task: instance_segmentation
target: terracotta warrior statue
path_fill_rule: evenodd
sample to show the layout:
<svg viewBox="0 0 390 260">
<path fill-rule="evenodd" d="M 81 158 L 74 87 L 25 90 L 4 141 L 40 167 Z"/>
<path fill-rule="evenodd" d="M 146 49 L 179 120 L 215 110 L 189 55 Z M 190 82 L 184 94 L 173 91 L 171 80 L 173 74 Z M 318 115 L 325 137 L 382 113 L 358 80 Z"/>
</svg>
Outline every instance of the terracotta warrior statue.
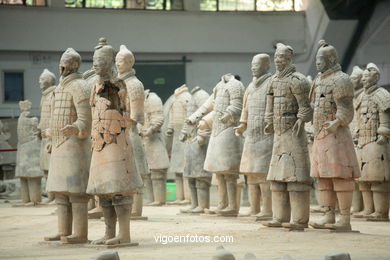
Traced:
<svg viewBox="0 0 390 260">
<path fill-rule="evenodd" d="M 266 125 L 264 130 L 266 134 L 270 134 L 274 133 L 274 141 L 271 161 L 268 173 L 267 180 L 271 182 L 273 220 L 260 222 L 264 225 L 271 227 L 284 227 L 292 229 L 302 229 L 307 227 L 309 219 L 311 179 L 310 176 L 310 161 L 308 151 L 307 139 L 304 127 L 305 123 L 311 120 L 312 116 L 312 110 L 310 106 L 309 97 L 310 86 L 306 77 L 297 71 L 292 63 L 294 53 L 292 47 L 278 43 L 274 58 L 276 72 L 270 80 L 267 96 L 266 112 L 265 119 Z"/>
<path fill-rule="evenodd" d="M 353 101 L 355 109 L 356 105 L 359 96 L 362 92 L 364 89 L 363 90 L 363 85 L 361 79 L 362 79 L 363 71 L 360 67 L 356 66 L 354 66 L 350 78 L 354 88 L 354 99 Z M 354 217 L 363 217 L 363 204 L 362 193 L 359 189 L 358 181 L 355 181 L 355 185 L 353 193 L 352 208 L 351 212 L 352 212 Z M 358 129 L 356 125 L 357 121 L 358 113 L 354 113 L 354 117 L 353 120 L 350 125 L 350 128 L 353 134 L 353 137 L 355 145 L 355 151 L 356 149 L 357 140 L 356 137 L 356 133 Z"/>
<path fill-rule="evenodd" d="M 185 149 L 185 167 L 183 176 L 188 182 L 191 195 L 191 204 L 188 208 L 180 210 L 183 213 L 203 213 L 205 209 L 209 209 L 210 199 L 210 187 L 212 174 L 203 169 L 205 159 L 208 145 L 208 140 L 200 140 L 197 133 L 198 127 L 195 125 L 189 124 L 187 120 L 182 130 L 181 140 L 188 143 Z M 199 87 L 195 87 L 191 92 L 192 97 L 188 103 L 187 114 L 190 117 L 200 106 L 204 104 L 209 97 L 208 93 Z"/>
<path fill-rule="evenodd" d="M 390 134 L 390 93 L 377 85 L 380 77 L 380 72 L 377 66 L 370 62 L 363 73 L 362 80 L 364 90 L 356 102 L 358 147 L 357 152 L 361 176 L 359 179 L 359 185 L 363 195 L 364 209 L 362 215 L 369 220 L 384 221 L 389 221 L 390 177 L 390 146 L 389 142 Z"/>
<path fill-rule="evenodd" d="M 38 118 L 29 116 L 32 103 L 27 100 L 18 102 L 21 112 L 18 120 L 17 131 L 18 138 L 15 177 L 20 178 L 21 186 L 21 195 L 22 203 L 26 203 L 28 205 L 38 205 L 41 201 L 41 178 L 43 177 L 43 173 L 40 168 L 39 163 L 39 156 L 40 142 L 38 137 L 39 133 L 38 126 Z"/>
<path fill-rule="evenodd" d="M 149 195 L 155 200 L 153 202 L 147 205 L 154 206 L 160 206 L 166 204 L 166 188 L 167 170 L 169 166 L 169 160 L 167 151 L 162 140 L 161 129 L 164 121 L 163 110 L 163 105 L 161 100 L 157 94 L 149 90 L 145 90 L 145 95 L 144 124 L 142 127 L 141 134 L 143 138 L 143 142 L 148 165 L 151 173 L 151 177 L 153 188 L 153 196 Z"/>
<path fill-rule="evenodd" d="M 188 88 L 185 84 L 175 90 L 171 105 L 169 109 L 168 124 L 166 134 L 168 136 L 172 135 L 173 139 L 170 162 L 170 166 L 168 172 L 175 173 L 176 191 L 176 201 L 171 204 L 180 204 L 184 203 L 185 197 L 185 185 L 183 177 L 184 168 L 185 164 L 185 152 L 184 152 L 186 144 L 180 141 L 181 131 L 187 116 L 187 104 L 191 98 L 191 94 L 189 92 Z"/>
<path fill-rule="evenodd" d="M 239 126 L 235 128 L 236 135 L 242 137 L 244 132 L 246 132 L 245 141 L 242 154 L 240 168 L 240 173 L 247 175 L 248 189 L 251 209 L 248 215 L 257 216 L 261 220 L 272 217 L 272 204 L 270 186 L 266 179 L 272 154 L 273 140 L 273 135 L 265 135 L 263 130 L 265 126 L 264 118 L 265 114 L 267 89 L 271 75 L 269 72 L 270 64 L 270 57 L 266 54 L 258 54 L 253 57 L 251 68 L 253 79 L 246 90 L 243 101 L 243 108 Z M 260 199 L 261 197 L 263 207 L 260 214 Z"/>
<path fill-rule="evenodd" d="M 138 174 L 142 177 L 150 202 L 153 202 L 153 189 L 144 149 L 141 137 L 136 124 L 141 125 L 144 123 L 144 87 L 142 83 L 135 75 L 135 71 L 133 68 L 135 62 L 135 58 L 132 52 L 128 50 L 125 45 L 120 45 L 120 51 L 117 53 L 115 63 L 118 74 L 118 78 L 124 81 L 130 100 L 130 123 L 129 134 L 130 142 L 132 145 L 134 157 Z M 143 198 L 143 193 L 141 189 L 140 193 L 134 196 L 134 200 L 132 212 L 133 216 L 142 216 Z"/>
<path fill-rule="evenodd" d="M 105 234 L 102 238 L 91 242 L 94 244 L 104 244 L 108 245 L 125 244 L 130 243 L 130 218 L 133 201 L 133 195 L 138 193 L 143 186 L 141 178 L 137 171 L 131 141 L 128 137 L 130 129 L 136 126 L 131 116 L 131 97 L 123 80 L 113 78 L 111 73 L 114 62 L 114 51 L 111 46 L 105 45 L 95 51 L 93 59 L 94 72 L 98 75 L 99 79 L 91 90 L 91 94 L 90 103 L 92 111 L 92 155 L 90 171 L 90 176 L 86 193 L 99 196 L 99 202 L 102 209 L 105 223 Z M 118 219 L 119 231 L 116 235 L 116 223 Z"/>
<path fill-rule="evenodd" d="M 239 209 L 237 199 L 237 182 L 242 149 L 241 139 L 235 135 L 234 127 L 238 125 L 242 109 L 242 102 L 245 88 L 240 81 L 236 80 L 232 74 L 227 74 L 222 76 L 221 81 L 217 84 L 208 100 L 194 113 L 187 119 L 191 124 L 195 124 L 206 115 L 211 112 L 213 113 L 212 122 L 212 130 L 204 165 L 204 170 L 212 173 L 216 173 L 218 184 L 219 203 L 217 208 L 213 211 L 220 215 L 237 216 Z"/>
<path fill-rule="evenodd" d="M 45 237 L 45 240 L 50 241 L 60 240 L 65 243 L 83 243 L 87 242 L 88 231 L 87 206 L 89 198 L 86 191 L 88 181 L 91 152 L 90 132 L 91 126 L 91 110 L 88 102 L 90 94 L 90 90 L 82 76 L 78 71 L 81 63 L 81 57 L 74 49 L 68 48 L 61 57 L 59 66 L 61 78 L 59 84 L 55 89 L 51 109 L 50 128 L 46 131 L 52 140 L 52 146 L 48 180 L 47 183 L 47 192 L 54 192 L 55 200 L 57 205 L 58 227 L 58 233 L 53 236 Z"/>
<path fill-rule="evenodd" d="M 54 88 L 55 90 L 56 79 L 55 75 L 45 68 L 39 79 L 40 88 L 42 92 L 41 103 L 40 105 L 41 113 L 40 121 L 38 127 L 41 133 L 41 137 L 40 162 L 40 167 L 43 172 L 46 179 L 48 178 L 48 172 L 50 163 L 51 143 L 51 139 L 47 137 L 45 133 L 50 127 L 51 105 L 53 94 Z M 48 202 L 54 201 L 54 194 L 48 193 Z"/>
<path fill-rule="evenodd" d="M 352 121 L 354 113 L 353 106 L 354 89 L 351 81 L 348 75 L 342 72 L 338 60 L 336 49 L 322 40 L 319 43 L 319 47 L 316 58 L 316 65 L 319 73 L 312 86 L 310 95 L 314 111 L 313 119 L 314 137 L 312 152 L 311 176 L 318 178 L 318 187 L 321 206 L 326 207 L 325 215 L 320 221 L 309 224 L 315 228 L 326 228 L 344 231 L 351 230 L 350 219 L 350 212 L 354 187 L 354 179 L 360 176 L 359 166 L 358 165 L 351 134 L 348 125 Z M 340 219 L 335 224 L 335 210 L 336 202 L 338 202 L 340 213 Z"/>
</svg>

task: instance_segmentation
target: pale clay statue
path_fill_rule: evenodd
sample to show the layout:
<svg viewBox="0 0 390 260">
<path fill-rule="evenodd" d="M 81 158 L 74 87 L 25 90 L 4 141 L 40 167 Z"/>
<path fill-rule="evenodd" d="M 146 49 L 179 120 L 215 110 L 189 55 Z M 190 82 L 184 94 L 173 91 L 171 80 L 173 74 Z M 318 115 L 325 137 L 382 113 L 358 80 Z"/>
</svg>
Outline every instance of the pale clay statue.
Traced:
<svg viewBox="0 0 390 260">
<path fill-rule="evenodd" d="M 364 90 L 363 88 L 362 79 L 363 71 L 360 67 L 356 66 L 354 66 L 350 78 L 354 88 L 354 101 L 353 99 L 354 107 L 355 109 L 356 105 L 359 96 L 362 92 Z M 352 207 L 351 211 L 353 214 L 353 216 L 359 218 L 359 217 L 363 217 L 362 212 L 363 208 L 363 204 L 362 193 L 359 189 L 358 181 L 355 181 L 355 185 L 353 193 Z M 354 117 L 352 122 L 350 124 L 350 128 L 352 132 L 356 132 L 357 128 L 356 123 L 357 125 L 357 121 L 358 113 L 354 113 Z M 354 137 L 354 135 L 353 135 L 355 146 L 355 151 L 356 149 L 356 145 L 357 141 Z"/>
<path fill-rule="evenodd" d="M 359 184 L 363 197 L 364 209 L 361 215 L 369 220 L 380 221 L 388 221 L 390 190 L 390 145 L 388 139 L 390 136 L 390 93 L 377 85 L 380 77 L 380 72 L 377 66 L 370 62 L 363 73 L 362 80 L 364 90 L 358 98 L 355 109 L 357 115 L 356 136 L 358 140 L 357 152 L 361 176 L 359 179 Z"/>
<path fill-rule="evenodd" d="M 0 120 L 0 149 L 5 150 L 13 149 L 13 148 L 9 143 L 9 139 L 11 138 L 11 134 L 9 130 L 8 123 Z M 11 164 L 15 163 L 16 161 L 16 152 L 12 151 L 6 151 L 8 152 L 3 151 L 0 155 L 0 161 L 2 165 Z"/>
<path fill-rule="evenodd" d="M 307 227 L 309 219 L 309 214 L 311 181 L 310 174 L 310 164 L 307 139 L 304 129 L 304 124 L 312 119 L 312 110 L 310 106 L 309 97 L 310 86 L 306 77 L 297 71 L 292 63 L 294 53 L 292 47 L 278 43 L 274 58 L 276 68 L 276 72 L 271 78 L 267 94 L 267 99 L 265 120 L 266 125 L 264 130 L 266 134 L 274 133 L 274 139 L 272 156 L 268 173 L 267 180 L 271 182 L 273 219 L 270 221 L 263 221 L 262 224 L 271 227 L 284 227 L 292 229 L 302 229 Z"/>
<path fill-rule="evenodd" d="M 315 228 L 324 228 L 333 229 L 341 231 L 347 231 L 351 230 L 350 219 L 350 212 L 354 187 L 354 179 L 360 176 L 359 168 L 352 138 L 348 125 L 352 121 L 354 114 L 353 103 L 354 91 L 352 83 L 348 75 L 342 72 L 338 60 L 336 49 L 322 40 L 319 43 L 319 47 L 316 58 L 316 66 L 319 73 L 313 84 L 310 95 L 314 112 L 313 118 L 314 138 L 312 153 L 311 176 L 317 178 L 321 206 L 326 207 L 326 212 L 322 219 L 316 222 L 311 222 L 310 225 Z M 338 202 L 340 213 L 339 219 L 336 223 L 335 216 L 335 212 L 336 202 Z"/>
<path fill-rule="evenodd" d="M 248 189 L 251 209 L 248 215 L 257 216 L 259 220 L 264 220 L 272 216 L 272 203 L 270 185 L 266 180 L 267 175 L 272 154 L 273 140 L 273 135 L 264 135 L 265 120 L 264 122 L 267 96 L 267 89 L 271 76 L 269 72 L 270 64 L 270 57 L 266 54 L 259 54 L 254 56 L 251 64 L 251 68 L 253 79 L 246 90 L 244 95 L 243 104 L 243 108 L 239 126 L 235 128 L 236 135 L 243 137 L 243 133 L 246 133 L 242 156 L 241 155 L 240 173 L 247 175 Z M 261 197 L 263 206 L 260 214 L 260 199 Z"/>
<path fill-rule="evenodd" d="M 187 122 L 183 125 L 181 140 L 187 144 L 185 148 L 185 164 L 183 176 L 188 182 L 191 195 L 191 206 L 180 211 L 183 213 L 202 213 L 210 207 L 210 187 L 212 174 L 203 169 L 205 159 L 208 145 L 208 141 L 200 141 L 198 137 L 198 127 Z M 199 87 L 195 87 L 191 92 L 191 98 L 187 104 L 187 116 L 191 116 L 200 106 L 204 104 L 209 97 L 208 93 Z"/>
<path fill-rule="evenodd" d="M 143 138 L 143 142 L 148 165 L 151 173 L 151 177 L 153 188 L 153 197 L 154 201 L 147 205 L 154 206 L 160 206 L 166 204 L 166 188 L 167 170 L 169 166 L 169 157 L 161 136 L 161 128 L 164 122 L 163 109 L 163 105 L 161 100 L 156 93 L 145 90 L 144 121 L 141 132 Z"/>
<path fill-rule="evenodd" d="M 137 126 L 131 116 L 132 101 L 124 81 L 112 77 L 112 67 L 114 63 L 114 51 L 111 46 L 105 45 L 95 51 L 93 59 L 93 64 L 95 72 L 98 76 L 98 80 L 91 90 L 91 95 L 90 102 L 92 113 L 92 155 L 90 171 L 90 176 L 86 193 L 99 196 L 99 203 L 103 210 L 103 214 L 105 223 L 105 234 L 101 239 L 95 240 L 92 243 L 97 245 L 102 244 L 108 245 L 127 244 L 131 243 L 130 236 L 130 218 L 133 201 L 133 195 L 139 193 L 143 185 L 141 177 L 137 171 L 132 145 L 128 136 L 130 131 Z M 116 224 L 117 220 L 119 225 L 119 231 L 116 235 Z"/>
<path fill-rule="evenodd" d="M 18 138 L 15 177 L 20 178 L 21 188 L 21 195 L 22 203 L 27 203 L 33 205 L 35 205 L 41 202 L 41 178 L 43 177 L 43 173 L 40 168 L 39 161 L 39 156 L 40 142 L 38 136 L 39 132 L 38 127 L 38 118 L 29 116 L 32 103 L 27 100 L 18 102 L 21 112 L 18 120 L 17 131 Z"/>
<path fill-rule="evenodd" d="M 240 138 L 236 136 L 234 128 L 238 125 L 242 109 L 242 102 L 245 88 L 240 81 L 236 80 L 232 74 L 227 74 L 222 76 L 221 81 L 217 84 L 208 100 L 194 113 L 187 119 L 190 123 L 194 124 L 212 111 L 212 129 L 204 165 L 204 170 L 212 173 L 216 173 L 218 184 L 219 203 L 217 208 L 210 213 L 215 212 L 220 215 L 225 215 L 234 216 L 238 214 L 239 208 L 237 201 L 237 180 L 239 177 L 239 171 L 242 149 L 242 143 Z"/>
<path fill-rule="evenodd" d="M 39 83 L 42 94 L 40 106 L 41 115 L 40 120 L 38 127 L 41 133 L 41 138 L 40 161 L 40 167 L 43 172 L 46 179 L 48 178 L 48 174 L 50 162 L 51 144 L 51 140 L 46 134 L 46 130 L 50 128 L 51 104 L 53 96 L 53 92 L 56 86 L 56 78 L 54 74 L 45 68 L 39 78 Z M 48 202 L 54 201 L 54 196 L 52 193 L 48 193 Z"/>
<path fill-rule="evenodd" d="M 78 71 L 81 63 L 81 57 L 74 49 L 68 48 L 61 56 L 59 67 L 61 77 L 59 84 L 55 89 L 51 107 L 50 127 L 47 131 L 47 135 L 52 137 L 52 146 L 48 180 L 46 188 L 48 192 L 53 192 L 55 196 L 55 201 L 57 205 L 58 228 L 58 232 L 55 236 L 45 237 L 45 240 L 50 241 L 60 240 L 65 243 L 83 243 L 87 242 L 88 231 L 87 206 L 89 197 L 86 193 L 87 184 L 88 182 L 91 151 L 90 131 L 91 127 L 91 112 L 89 102 L 90 90 L 82 76 Z"/>
<path fill-rule="evenodd" d="M 133 68 L 135 62 L 135 58 L 132 52 L 128 50 L 125 45 L 120 45 L 120 51 L 116 54 L 115 64 L 118 74 L 118 78 L 124 81 L 130 101 L 130 122 L 132 125 L 129 130 L 129 137 L 132 148 L 138 174 L 142 177 L 150 202 L 153 202 L 153 189 L 144 149 L 141 137 L 138 130 L 137 125 L 142 125 L 144 122 L 144 87 L 141 81 L 139 81 Z M 140 193 L 134 196 L 134 199 L 132 211 L 132 216 L 142 216 L 143 198 L 143 193 L 140 189 Z"/>
<path fill-rule="evenodd" d="M 187 104 L 191 98 L 191 94 L 189 92 L 188 88 L 185 84 L 175 90 L 172 101 L 170 105 L 168 118 L 168 122 L 166 134 L 169 136 L 172 135 L 173 137 L 170 164 L 168 171 L 175 174 L 176 190 L 176 201 L 171 204 L 179 204 L 184 203 L 185 197 L 185 185 L 183 177 L 184 168 L 185 164 L 185 152 L 184 152 L 186 144 L 180 141 L 181 131 L 187 116 Z"/>
</svg>

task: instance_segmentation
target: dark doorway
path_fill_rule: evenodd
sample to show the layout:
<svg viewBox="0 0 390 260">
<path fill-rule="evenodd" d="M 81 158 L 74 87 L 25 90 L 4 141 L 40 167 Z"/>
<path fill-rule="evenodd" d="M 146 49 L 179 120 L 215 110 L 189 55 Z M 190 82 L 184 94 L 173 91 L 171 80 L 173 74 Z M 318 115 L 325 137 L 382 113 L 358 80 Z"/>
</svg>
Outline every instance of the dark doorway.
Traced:
<svg viewBox="0 0 390 260">
<path fill-rule="evenodd" d="M 143 63 L 139 63 L 134 66 L 136 71 L 136 75 L 143 84 L 145 89 L 149 89 L 157 94 L 161 99 L 163 103 L 173 94 L 175 89 L 179 87 L 185 83 L 185 63 Z"/>
</svg>

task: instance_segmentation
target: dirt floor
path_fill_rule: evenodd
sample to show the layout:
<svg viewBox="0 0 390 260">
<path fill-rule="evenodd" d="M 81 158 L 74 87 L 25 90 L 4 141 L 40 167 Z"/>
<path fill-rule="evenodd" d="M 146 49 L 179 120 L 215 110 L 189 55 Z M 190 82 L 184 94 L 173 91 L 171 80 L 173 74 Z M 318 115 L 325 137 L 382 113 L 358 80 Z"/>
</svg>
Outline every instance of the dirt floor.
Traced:
<svg viewBox="0 0 390 260">
<path fill-rule="evenodd" d="M 133 242 L 139 242 L 139 247 L 117 248 L 121 259 L 133 259 L 188 260 L 211 259 L 216 247 L 223 244 L 225 248 L 235 254 L 237 260 L 244 259 L 244 255 L 248 252 L 252 252 L 261 260 L 281 259 L 287 254 L 298 260 L 322 260 L 326 254 L 337 252 L 349 252 L 353 260 L 382 259 L 390 259 L 390 223 L 367 222 L 363 220 L 353 220 L 353 228 L 361 233 L 331 233 L 318 231 L 306 232 L 290 232 L 278 229 L 265 228 L 255 222 L 253 218 L 230 218 L 207 216 L 196 216 L 178 215 L 179 207 L 175 206 L 165 207 L 144 207 L 144 215 L 150 218 L 146 221 L 132 221 L 131 226 L 131 233 Z M 51 215 L 56 206 L 31 208 L 24 207 L 20 208 L 11 207 L 10 203 L 0 202 L 0 259 L 89 259 L 98 252 L 106 249 L 100 249 L 88 248 L 84 245 L 63 245 L 56 242 L 48 243 L 42 242 L 44 236 L 55 233 L 57 225 L 56 215 Z M 154 240 L 159 234 L 173 236 L 177 235 L 188 236 L 232 236 L 234 240 L 232 243 L 170 243 L 164 245 Z M 89 239 L 96 239 L 104 234 L 104 223 L 100 220 L 89 220 Z M 319 218 L 319 214 L 312 214 L 311 219 Z M 241 211 L 246 211 L 249 209 L 244 207 Z"/>
</svg>

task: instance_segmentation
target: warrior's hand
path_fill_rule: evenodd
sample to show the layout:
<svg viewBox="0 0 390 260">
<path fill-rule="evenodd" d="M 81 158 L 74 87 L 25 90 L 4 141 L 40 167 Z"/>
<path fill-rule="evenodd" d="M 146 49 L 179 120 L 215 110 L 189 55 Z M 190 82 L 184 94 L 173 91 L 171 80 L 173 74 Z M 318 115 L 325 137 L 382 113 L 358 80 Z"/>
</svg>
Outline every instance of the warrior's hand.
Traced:
<svg viewBox="0 0 390 260">
<path fill-rule="evenodd" d="M 264 133 L 267 135 L 272 135 L 274 132 L 273 124 L 267 124 L 264 129 Z"/>
<path fill-rule="evenodd" d="M 227 123 L 231 117 L 231 116 L 230 114 L 225 112 L 222 116 L 218 118 L 219 121 L 223 123 Z"/>
<path fill-rule="evenodd" d="M 185 123 L 192 125 L 194 125 L 199 121 L 197 116 L 194 114 L 192 114 L 192 115 L 188 117 L 185 121 Z"/>
<path fill-rule="evenodd" d="M 65 136 L 77 136 L 79 132 L 79 130 L 77 126 L 73 125 L 68 125 L 64 127 L 65 128 L 60 129 L 60 133 Z"/>
<path fill-rule="evenodd" d="M 53 152 L 52 151 L 52 144 L 51 143 L 47 143 L 46 147 L 46 151 L 49 153 Z"/>
<path fill-rule="evenodd" d="M 380 134 L 376 142 L 377 144 L 382 145 L 387 143 L 387 138 L 385 136 L 381 135 Z"/>
<path fill-rule="evenodd" d="M 295 123 L 292 130 L 293 131 L 293 135 L 294 133 L 297 137 L 299 135 L 301 131 L 304 126 L 304 125 L 303 121 L 299 118 L 298 119 Z"/>
<path fill-rule="evenodd" d="M 174 131 L 172 128 L 168 128 L 166 132 L 167 137 L 168 136 L 172 136 Z"/>
<path fill-rule="evenodd" d="M 200 146 L 204 145 L 206 140 L 204 137 L 197 135 L 199 136 L 196 136 L 197 141 Z"/>
<path fill-rule="evenodd" d="M 329 121 L 325 122 L 323 126 L 325 130 L 331 133 L 335 133 L 337 130 L 337 129 L 340 125 L 340 124 L 339 120 L 335 119 L 337 120 Z"/>
<path fill-rule="evenodd" d="M 239 126 L 235 127 L 234 126 L 235 134 L 238 137 L 244 138 L 243 134 L 247 128 L 247 125 L 245 123 L 241 123 Z"/>
</svg>

